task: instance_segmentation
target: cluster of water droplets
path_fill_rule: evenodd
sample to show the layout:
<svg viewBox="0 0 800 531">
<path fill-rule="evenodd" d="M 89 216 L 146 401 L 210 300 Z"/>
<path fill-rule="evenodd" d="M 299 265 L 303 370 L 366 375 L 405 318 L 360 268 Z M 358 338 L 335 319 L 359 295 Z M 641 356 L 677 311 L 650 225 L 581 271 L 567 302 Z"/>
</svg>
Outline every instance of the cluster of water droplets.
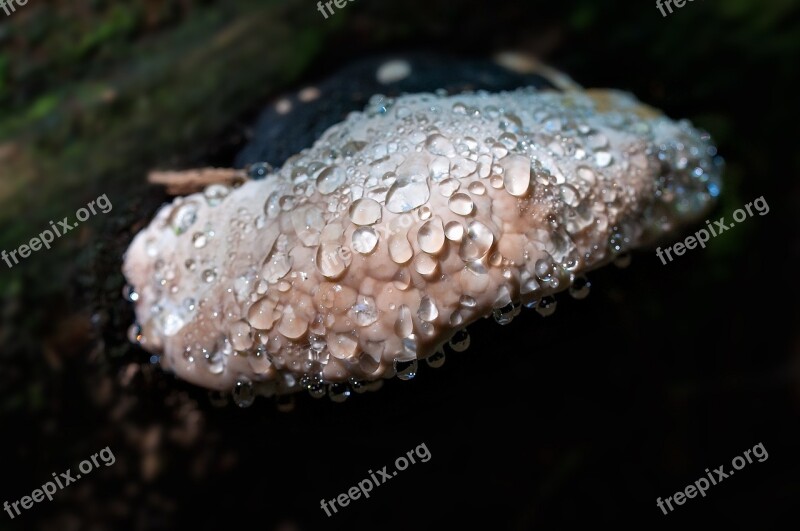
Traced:
<svg viewBox="0 0 800 531">
<path fill-rule="evenodd" d="M 415 378 L 422 358 L 433 368 L 443 365 L 445 343 L 456 353 L 467 349 L 470 341 L 465 326 L 489 314 L 501 325 L 508 325 L 526 306 L 547 317 L 556 310 L 555 293 L 566 290 L 577 300 L 587 296 L 591 285 L 582 272 L 610 261 L 626 266 L 631 248 L 646 238 L 700 212 L 719 191 L 719 163 L 707 137 L 684 123 L 642 119 L 628 96 L 615 95 L 617 110 L 600 113 L 590 96 L 522 90 L 511 94 L 429 95 L 373 99 L 366 111 L 329 130 L 315 146 L 290 159 L 276 174 L 266 163 L 250 166 L 248 173 L 269 187 L 263 203 L 234 209 L 227 224 L 214 226 L 201 213 L 209 209 L 226 209 L 235 188 L 212 184 L 201 194 L 175 200 L 158 222 L 178 238 L 188 238 L 190 253 L 179 260 L 167 260 L 156 236 L 148 236 L 144 249 L 153 263 L 149 289 L 156 295 L 150 307 L 138 313 L 147 323 L 132 327 L 130 337 L 148 348 L 148 334 L 161 334 L 160 342 L 183 333 L 183 360 L 214 376 L 234 369 L 239 375 L 230 394 L 239 407 L 249 406 L 257 393 L 277 396 L 283 409 L 292 406 L 284 397 L 297 389 L 338 402 L 380 385 L 380 378 L 393 375 L 404 381 Z M 186 290 L 190 285 L 206 285 L 208 294 L 226 292 L 225 301 Z M 253 241 L 271 241 L 266 257 L 252 255 Z M 230 254 L 218 257 L 207 251 L 222 237 Z M 125 295 L 135 303 L 140 295 L 131 288 Z"/>
</svg>

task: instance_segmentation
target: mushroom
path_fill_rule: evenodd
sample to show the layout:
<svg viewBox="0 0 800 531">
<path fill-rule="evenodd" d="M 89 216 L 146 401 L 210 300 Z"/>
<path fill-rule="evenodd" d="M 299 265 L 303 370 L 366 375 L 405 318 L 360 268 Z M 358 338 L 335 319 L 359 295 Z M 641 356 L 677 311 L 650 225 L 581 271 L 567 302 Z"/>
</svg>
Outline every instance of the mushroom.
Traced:
<svg viewBox="0 0 800 531">
<path fill-rule="evenodd" d="M 422 358 L 435 367 L 443 361 L 442 346 L 448 342 L 458 351 L 469 345 L 465 327 L 482 316 L 493 315 L 500 324 L 508 323 L 525 305 L 546 316 L 555 309 L 554 294 L 568 289 L 579 299 L 589 290 L 584 274 L 699 218 L 710 208 L 719 189 L 720 172 L 709 137 L 684 121 L 673 121 L 622 92 L 569 89 L 561 92 L 526 89 L 494 94 L 480 93 L 451 96 L 417 94 L 391 99 L 375 97 L 365 110 L 328 129 L 314 145 L 291 158 L 274 174 L 233 187 L 219 183 L 165 205 L 135 238 L 125 256 L 124 269 L 138 320 L 131 333 L 144 349 L 159 355 L 162 365 L 184 379 L 213 390 L 232 391 L 238 405 L 248 406 L 256 394 L 282 394 L 307 389 L 314 395 L 344 400 L 353 388 L 370 387 L 389 377 L 412 378 Z"/>
</svg>

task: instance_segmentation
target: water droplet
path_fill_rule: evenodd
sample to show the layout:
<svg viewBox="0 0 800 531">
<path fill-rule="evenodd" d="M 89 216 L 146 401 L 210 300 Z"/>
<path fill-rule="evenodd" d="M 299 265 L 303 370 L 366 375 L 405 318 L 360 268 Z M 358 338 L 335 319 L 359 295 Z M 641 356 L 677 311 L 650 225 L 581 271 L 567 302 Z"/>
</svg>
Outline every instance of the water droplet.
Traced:
<svg viewBox="0 0 800 531">
<path fill-rule="evenodd" d="M 445 354 L 443 350 L 438 350 L 426 359 L 426 363 L 432 368 L 438 368 L 442 367 L 445 361 Z"/>
<path fill-rule="evenodd" d="M 135 302 L 139 300 L 139 295 L 132 286 L 126 285 L 123 289 L 123 297 L 127 300 L 131 302 Z"/>
<path fill-rule="evenodd" d="M 284 307 L 282 317 L 278 327 L 278 332 L 288 339 L 296 340 L 304 336 L 307 331 L 309 322 L 301 315 L 298 315 L 293 306 L 289 305 Z"/>
<path fill-rule="evenodd" d="M 310 379 L 307 388 L 309 393 L 312 397 L 317 399 L 321 398 L 325 396 L 327 392 L 327 388 L 326 386 L 319 377 L 314 377 Z"/>
<path fill-rule="evenodd" d="M 555 297 L 551 296 L 546 296 L 541 299 L 536 306 L 536 310 L 541 316 L 546 317 L 551 315 L 555 312 L 557 304 Z"/>
<path fill-rule="evenodd" d="M 236 381 L 236 382 L 232 392 L 232 398 L 239 408 L 247 408 L 253 404 L 255 397 L 255 391 L 252 382 L 246 378 L 242 377 Z"/>
<path fill-rule="evenodd" d="M 570 287 L 569 292 L 572 297 L 576 299 L 584 299 L 590 293 L 591 284 L 587 278 L 583 275 L 579 275 L 574 278 Z"/>
<path fill-rule="evenodd" d="M 627 268 L 630 265 L 632 258 L 631 254 L 627 253 L 623 253 L 614 259 L 614 265 L 621 269 Z"/>
<path fill-rule="evenodd" d="M 234 349 L 238 351 L 244 351 L 250 349 L 252 346 L 254 341 L 253 339 L 252 330 L 247 322 L 239 320 L 232 324 L 229 333 L 230 341 Z"/>
<path fill-rule="evenodd" d="M 355 304 L 351 307 L 348 313 L 351 319 L 359 326 L 368 326 L 376 322 L 378 318 L 378 310 L 374 300 L 372 297 L 360 295 L 357 299 Z"/>
<path fill-rule="evenodd" d="M 438 254 L 442 249 L 445 242 L 445 234 L 441 218 L 436 217 L 424 223 L 419 229 L 417 238 L 420 248 L 425 252 L 431 254 Z"/>
<path fill-rule="evenodd" d="M 457 352 L 461 352 L 466 351 L 470 344 L 470 338 L 468 333 L 465 329 L 461 329 L 456 332 L 449 341 L 449 345 L 453 350 Z"/>
<path fill-rule="evenodd" d="M 347 333 L 329 333 L 327 337 L 327 347 L 332 356 L 338 359 L 343 360 L 354 361 L 359 348 L 358 337 L 354 331 Z"/>
<path fill-rule="evenodd" d="M 430 190 L 427 181 L 424 177 L 416 176 L 412 177 L 399 177 L 390 188 L 386 196 L 386 207 L 390 212 L 397 213 L 404 213 L 409 212 L 425 204 L 430 199 Z"/>
<path fill-rule="evenodd" d="M 612 155 L 608 152 L 604 151 L 599 151 L 595 153 L 595 162 L 598 167 L 606 167 L 610 165 L 613 159 Z"/>
<path fill-rule="evenodd" d="M 466 236 L 463 240 L 459 250 L 459 256 L 466 262 L 470 262 L 481 259 L 488 254 L 494 242 L 494 236 L 488 227 L 477 221 L 473 221 L 469 225 L 466 232 Z"/>
<path fill-rule="evenodd" d="M 447 178 L 439 183 L 439 191 L 442 196 L 447 197 L 451 197 L 460 187 L 460 182 L 456 179 L 451 178 Z"/>
<path fill-rule="evenodd" d="M 565 204 L 572 207 L 576 207 L 579 205 L 581 198 L 579 193 L 577 189 L 571 185 L 567 184 L 563 184 L 559 187 L 560 191 L 561 197 Z"/>
<path fill-rule="evenodd" d="M 505 169 L 504 174 L 503 183 L 507 192 L 513 196 L 520 197 L 526 195 L 530 187 L 531 177 L 531 166 L 530 159 L 524 156 L 514 155 L 503 160 L 503 165 Z"/>
<path fill-rule="evenodd" d="M 459 300 L 459 304 L 464 307 L 469 308 L 473 308 L 477 305 L 477 301 L 472 297 L 467 295 L 462 295 Z"/>
<path fill-rule="evenodd" d="M 427 139 L 425 145 L 429 152 L 435 155 L 439 155 L 451 158 L 456 154 L 454 146 L 450 140 L 440 134 L 432 134 Z"/>
<path fill-rule="evenodd" d="M 419 308 L 417 313 L 419 318 L 424 321 L 428 322 L 432 322 L 436 320 L 439 314 L 438 309 L 433 301 L 428 296 L 424 296 L 421 300 Z"/>
<path fill-rule="evenodd" d="M 205 282 L 207 283 L 211 283 L 215 281 L 217 277 L 217 274 L 215 270 L 211 269 L 207 269 L 202 273 L 202 277 Z"/>
<path fill-rule="evenodd" d="M 464 193 L 455 193 L 449 200 L 449 207 L 451 211 L 459 215 L 467 216 L 473 212 L 474 204 L 470 196 Z"/>
<path fill-rule="evenodd" d="M 270 330 L 276 320 L 275 303 L 265 296 L 253 304 L 248 311 L 248 321 L 250 325 L 259 330 Z"/>
<path fill-rule="evenodd" d="M 393 234 L 389 239 L 389 254 L 393 261 L 398 264 L 403 264 L 409 261 L 413 255 L 413 250 L 405 234 Z"/>
<path fill-rule="evenodd" d="M 204 189 L 204 196 L 208 204 L 213 207 L 222 202 L 230 193 L 230 188 L 224 185 L 218 184 L 213 184 Z"/>
<path fill-rule="evenodd" d="M 328 391 L 329 396 L 332 401 L 338 403 L 342 403 L 346 401 L 351 395 L 351 391 L 350 386 L 346 383 L 334 383 L 329 386 Z"/>
<path fill-rule="evenodd" d="M 317 185 L 317 189 L 321 194 L 326 195 L 333 193 L 346 181 L 346 174 L 344 170 L 337 166 L 332 166 L 325 169 L 318 175 L 316 183 Z"/>
<path fill-rule="evenodd" d="M 352 258 L 351 254 L 336 243 L 331 243 L 327 242 L 322 244 L 317 248 L 316 259 L 316 266 L 318 271 L 325 277 L 331 279 L 335 279 L 341 276 L 345 272 L 349 265 Z"/>
<path fill-rule="evenodd" d="M 247 172 L 250 178 L 256 180 L 263 179 L 268 175 L 274 172 L 274 168 L 270 164 L 266 162 L 260 162 L 252 164 L 248 167 Z"/>
<path fill-rule="evenodd" d="M 445 234 L 448 239 L 455 242 L 459 242 L 462 240 L 464 232 L 464 227 L 460 222 L 452 221 L 447 223 L 445 227 Z"/>
<path fill-rule="evenodd" d="M 351 221 L 357 225 L 371 225 L 376 223 L 382 219 L 382 207 L 377 201 L 367 198 L 363 198 L 356 201 L 351 205 L 349 210 Z"/>
<path fill-rule="evenodd" d="M 411 311 L 407 305 L 401 305 L 398 312 L 398 316 L 395 325 L 395 331 L 400 338 L 405 338 L 411 335 L 413 331 L 413 324 Z"/>
<path fill-rule="evenodd" d="M 208 242 L 208 238 L 206 233 L 198 232 L 193 235 L 192 242 L 194 247 L 198 249 L 204 248 Z"/>
<path fill-rule="evenodd" d="M 406 361 L 402 361 L 395 359 L 393 363 L 397 376 L 401 380 L 407 381 L 413 379 L 416 375 L 418 368 L 418 363 L 416 359 Z"/>
<path fill-rule="evenodd" d="M 378 232 L 371 227 L 360 227 L 354 231 L 351 237 L 353 248 L 356 252 L 363 254 L 369 254 L 373 252 L 379 240 Z M 341 251 L 347 253 L 345 249 Z"/>
<path fill-rule="evenodd" d="M 428 254 L 419 253 L 414 260 L 414 268 L 419 274 L 427 277 L 435 274 L 438 267 L 438 262 Z"/>
<path fill-rule="evenodd" d="M 471 183 L 468 187 L 469 192 L 473 194 L 481 196 L 486 193 L 486 189 L 484 184 L 478 181 L 476 181 Z"/>
<path fill-rule="evenodd" d="M 493 316 L 496 322 L 501 325 L 507 325 L 511 323 L 513 319 L 516 314 L 516 308 L 513 302 L 509 302 L 509 303 L 502 307 L 493 309 Z"/>
<path fill-rule="evenodd" d="M 176 207 L 170 217 L 170 223 L 176 235 L 180 235 L 184 233 L 193 225 L 197 218 L 198 206 L 194 201 L 189 201 Z"/>
</svg>

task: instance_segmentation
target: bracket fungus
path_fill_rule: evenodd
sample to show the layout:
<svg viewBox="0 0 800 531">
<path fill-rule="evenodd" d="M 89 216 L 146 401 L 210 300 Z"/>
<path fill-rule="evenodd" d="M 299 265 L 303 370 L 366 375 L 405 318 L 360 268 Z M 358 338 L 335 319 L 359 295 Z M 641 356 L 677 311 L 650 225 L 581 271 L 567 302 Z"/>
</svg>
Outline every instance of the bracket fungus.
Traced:
<svg viewBox="0 0 800 531">
<path fill-rule="evenodd" d="M 353 113 L 266 178 L 247 181 L 237 187 L 215 184 L 164 206 L 127 249 L 124 266 L 138 321 L 133 333 L 144 349 L 161 356 L 162 365 L 187 381 L 218 391 L 232 391 L 239 406 L 249 405 L 256 394 L 282 395 L 303 389 L 338 401 L 393 376 L 409 380 L 416 372 L 418 359 L 436 367 L 443 362 L 442 346 L 448 342 L 457 351 L 468 347 L 467 324 L 490 314 L 501 324 L 509 322 L 525 305 L 546 316 L 555 309 L 554 293 L 567 290 L 580 299 L 589 291 L 584 274 L 703 216 L 719 193 L 721 168 L 709 137 L 684 121 L 675 122 L 623 92 L 568 89 L 562 92 L 527 89 L 492 94 L 483 92 L 457 95 L 418 94 L 389 99 L 374 97 L 364 112 Z"/>
</svg>

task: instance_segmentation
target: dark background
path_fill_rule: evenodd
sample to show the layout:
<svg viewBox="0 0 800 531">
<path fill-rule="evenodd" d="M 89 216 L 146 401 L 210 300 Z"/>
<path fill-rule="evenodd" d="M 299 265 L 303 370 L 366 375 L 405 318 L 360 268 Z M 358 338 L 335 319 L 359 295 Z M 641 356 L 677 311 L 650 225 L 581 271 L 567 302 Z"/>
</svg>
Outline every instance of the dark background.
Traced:
<svg viewBox="0 0 800 531">
<path fill-rule="evenodd" d="M 117 463 L 94 472 L 12 521 L 0 511 L 0 529 L 188 529 L 251 528 L 272 530 L 489 528 L 517 530 L 573 528 L 583 524 L 670 528 L 701 525 L 780 530 L 795 519 L 800 487 L 800 337 L 798 333 L 798 175 L 796 69 L 800 47 L 800 5 L 788 1 L 693 1 L 664 18 L 652 2 L 354 1 L 325 21 L 311 0 L 278 2 L 173 0 L 47 2 L 32 0 L 9 18 L 0 11 L 0 249 L 12 249 L 105 192 L 115 207 L 109 215 L 99 215 L 10 270 L 0 263 L 0 502 L 16 500 L 108 445 Z M 260 142 L 277 163 L 284 154 L 255 122 L 276 97 L 322 82 L 342 90 L 321 113 L 274 124 L 300 146 L 323 124 L 337 121 L 368 80 L 341 73 L 386 56 L 430 57 L 430 84 L 480 71 L 502 49 L 534 55 L 566 72 L 584 86 L 626 89 L 675 118 L 688 118 L 711 133 L 726 161 L 723 194 L 712 221 L 763 195 L 770 214 L 754 217 L 664 267 L 651 250 L 636 252 L 628 269 L 606 268 L 591 275 L 593 293 L 582 302 L 559 296 L 558 311 L 546 320 L 528 310 L 505 328 L 487 319 L 470 327 L 471 347 L 464 353 L 450 353 L 439 371 L 423 366 L 413 382 L 388 381 L 380 392 L 354 396 L 344 405 L 298 395 L 293 413 L 282 413 L 266 398 L 245 410 L 212 407 L 205 392 L 164 374 L 124 338 L 133 313 L 122 297 L 121 254 L 167 196 L 144 180 L 148 169 L 231 164 L 248 142 Z M 423 442 L 433 455 L 328 519 L 318 501 L 332 498 Z M 665 517 L 655 504 L 731 460 L 761 442 L 770 454 Z"/>
</svg>

